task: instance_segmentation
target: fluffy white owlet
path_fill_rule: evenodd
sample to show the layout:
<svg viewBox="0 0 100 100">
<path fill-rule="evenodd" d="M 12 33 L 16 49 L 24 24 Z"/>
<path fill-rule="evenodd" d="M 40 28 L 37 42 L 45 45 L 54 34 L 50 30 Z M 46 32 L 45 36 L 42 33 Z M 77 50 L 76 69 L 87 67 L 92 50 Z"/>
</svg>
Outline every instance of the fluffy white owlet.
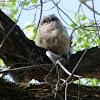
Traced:
<svg viewBox="0 0 100 100">
<path fill-rule="evenodd" d="M 44 48 L 53 52 L 57 54 L 67 56 L 68 59 L 69 57 L 69 52 L 70 38 L 68 34 L 66 29 L 58 18 L 53 14 L 51 15 L 46 16 L 41 19 L 40 24 L 39 33 L 37 39 L 38 46 Z"/>
</svg>

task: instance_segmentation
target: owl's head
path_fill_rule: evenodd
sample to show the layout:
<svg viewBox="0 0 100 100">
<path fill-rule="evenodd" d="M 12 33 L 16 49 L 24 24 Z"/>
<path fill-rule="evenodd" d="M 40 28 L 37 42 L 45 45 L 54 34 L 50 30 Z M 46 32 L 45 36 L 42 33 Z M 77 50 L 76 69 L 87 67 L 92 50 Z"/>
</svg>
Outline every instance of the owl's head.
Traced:
<svg viewBox="0 0 100 100">
<path fill-rule="evenodd" d="M 59 21 L 59 20 L 56 15 L 55 17 L 55 14 L 50 14 L 52 15 L 45 16 L 41 19 L 40 24 L 41 25 L 48 24 L 55 21 Z"/>
</svg>

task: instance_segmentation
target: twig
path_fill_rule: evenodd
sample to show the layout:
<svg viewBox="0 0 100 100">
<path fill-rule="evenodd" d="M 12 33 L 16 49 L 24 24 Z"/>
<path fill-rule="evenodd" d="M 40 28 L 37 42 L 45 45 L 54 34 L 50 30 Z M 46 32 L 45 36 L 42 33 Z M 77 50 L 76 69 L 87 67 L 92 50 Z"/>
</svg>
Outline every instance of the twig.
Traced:
<svg viewBox="0 0 100 100">
<path fill-rule="evenodd" d="M 40 16 L 37 27 L 35 32 L 33 40 L 34 39 L 35 39 L 36 34 L 39 27 L 40 22 L 42 17 L 43 5 L 43 4 L 42 0 L 40 0 L 41 6 L 40 12 Z"/>
<path fill-rule="evenodd" d="M 41 19 L 42 15 L 43 5 L 42 0 L 40 0 L 41 4 L 40 16 L 36 30 L 34 34 L 33 40 L 34 39 L 35 39 L 36 34 L 39 27 L 39 26 Z M 33 52 L 33 49 L 30 54 L 29 59 L 31 59 L 31 56 Z"/>
<path fill-rule="evenodd" d="M 73 74 L 82 60 L 88 49 L 86 49 L 80 58 L 73 70 L 72 73 Z M 94 38 L 91 42 L 89 46 L 90 46 L 97 36 L 97 33 Z"/>
<path fill-rule="evenodd" d="M 10 34 L 12 32 L 16 25 L 16 22 L 13 26 L 4 38 L 0 45 L 0 47 L 1 49 L 5 41 Z"/>
<path fill-rule="evenodd" d="M 10 69 L 2 71 L 0 71 L 0 75 L 2 73 L 7 73 L 15 71 L 20 71 L 24 70 L 24 71 L 28 69 L 38 68 L 36 69 L 41 68 L 45 69 L 43 70 L 48 70 L 46 69 L 48 65 L 49 66 L 51 67 L 51 64 L 40 64 L 38 65 L 34 65 L 22 67 Z"/>
<path fill-rule="evenodd" d="M 65 92 L 65 100 L 67 100 L 67 95 L 68 83 L 66 83 Z"/>
<path fill-rule="evenodd" d="M 84 4 L 86 7 L 92 11 L 93 11 L 93 8 L 91 7 L 87 4 L 85 4 L 87 3 L 83 1 L 85 0 L 80 0 L 80 2 Z M 94 12 L 98 15 L 100 15 L 100 13 L 98 13 L 95 9 Z"/>
<path fill-rule="evenodd" d="M 87 51 L 87 49 L 86 49 L 80 58 L 73 70 L 72 72 L 73 74 L 80 63 Z"/>
<path fill-rule="evenodd" d="M 73 70 L 72 73 L 74 73 L 76 69 L 82 60 L 88 49 L 86 49 L 80 58 Z M 94 38 L 91 42 L 89 46 L 91 46 L 91 45 L 97 36 L 99 34 L 96 34 Z"/>
<path fill-rule="evenodd" d="M 62 64 L 58 59 L 56 62 L 56 64 L 58 64 L 63 70 L 64 71 L 65 71 L 70 77 L 72 73 L 70 73 Z M 74 77 L 78 77 L 78 78 L 82 76 L 77 75 L 73 75 Z"/>
<path fill-rule="evenodd" d="M 36 8 L 42 5 L 41 4 L 40 2 L 40 4 L 36 4 L 26 8 L 23 9 L 25 10 L 31 10 Z M 46 0 L 43 2 L 41 3 L 43 4 L 50 2 L 52 0 Z"/>
<path fill-rule="evenodd" d="M 61 87 L 58 88 L 61 89 L 67 84 L 65 83 L 69 83 L 72 79 L 74 73 L 78 66 L 82 60 L 87 51 L 87 49 L 86 49 L 80 58 L 73 70 L 71 74 L 65 81 L 61 86 Z M 91 45 L 94 40 L 97 36 L 97 33 L 96 35 L 90 44 Z"/>
<path fill-rule="evenodd" d="M 77 26 L 77 24 L 65 13 L 56 3 L 52 0 L 52 1 L 60 11 L 68 17 L 71 21 L 72 22 Z"/>
<path fill-rule="evenodd" d="M 78 90 L 78 100 L 80 100 L 80 77 L 79 79 Z"/>
<path fill-rule="evenodd" d="M 74 75 L 74 72 L 70 73 L 61 63 L 58 59 L 56 63 L 60 65 L 59 66 L 70 76 L 65 80 L 64 81 L 58 89 L 59 90 L 60 90 L 67 84 L 73 83 L 72 82 L 73 75 L 75 77 L 81 78 L 80 77 L 82 76 L 76 75 Z M 65 87 L 65 91 L 67 88 L 68 87 Z M 62 79 L 61 78 L 61 80 L 62 80 Z M 66 96 L 66 93 L 65 94 Z M 65 99 L 66 99 L 66 98 L 65 97 Z"/>
<path fill-rule="evenodd" d="M 92 0 L 93 11 L 94 19 L 96 26 L 97 26 L 97 23 L 95 14 L 94 5 L 94 1 Z M 100 38 L 98 26 L 97 28 L 97 33 L 100 40 Z"/>
<path fill-rule="evenodd" d="M 46 82 L 48 77 L 49 76 L 57 65 L 57 63 L 49 72 L 44 79 Z"/>
<path fill-rule="evenodd" d="M 56 7 L 57 6 L 54 6 L 46 10 L 42 10 L 45 11 L 52 10 L 52 9 Z M 59 4 L 61 0 L 59 0 L 56 4 L 58 5 Z"/>
<path fill-rule="evenodd" d="M 70 26 L 64 19 L 61 15 L 59 11 L 58 6 L 57 9 L 59 15 L 63 21 L 63 23 L 64 21 L 66 25 Z"/>
<path fill-rule="evenodd" d="M 81 2 L 78 8 L 78 20 L 81 27 L 81 23 L 79 14 L 81 6 Z"/>
<path fill-rule="evenodd" d="M 69 84 L 72 83 L 73 79 L 72 81 L 73 75 L 72 73 L 65 81 L 64 79 L 64 81 L 58 89 L 59 90 L 60 90 L 67 84 L 65 83 Z"/>
</svg>

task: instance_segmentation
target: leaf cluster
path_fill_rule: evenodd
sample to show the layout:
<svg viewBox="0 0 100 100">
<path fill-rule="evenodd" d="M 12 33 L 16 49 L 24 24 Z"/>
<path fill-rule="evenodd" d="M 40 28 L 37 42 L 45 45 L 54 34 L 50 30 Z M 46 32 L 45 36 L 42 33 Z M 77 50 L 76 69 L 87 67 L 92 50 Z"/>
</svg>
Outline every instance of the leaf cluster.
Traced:
<svg viewBox="0 0 100 100">
<path fill-rule="evenodd" d="M 86 49 L 90 48 L 100 45 L 100 40 L 98 34 L 98 27 L 96 27 L 95 22 L 92 20 L 88 20 L 86 16 L 85 15 L 81 15 L 75 14 L 74 17 L 75 18 L 75 22 L 77 25 L 77 26 L 73 23 L 70 24 L 73 29 L 75 29 L 76 27 L 76 29 L 73 35 L 72 46 L 73 49 L 71 49 L 75 52 L 82 50 L 88 48 Z"/>
</svg>

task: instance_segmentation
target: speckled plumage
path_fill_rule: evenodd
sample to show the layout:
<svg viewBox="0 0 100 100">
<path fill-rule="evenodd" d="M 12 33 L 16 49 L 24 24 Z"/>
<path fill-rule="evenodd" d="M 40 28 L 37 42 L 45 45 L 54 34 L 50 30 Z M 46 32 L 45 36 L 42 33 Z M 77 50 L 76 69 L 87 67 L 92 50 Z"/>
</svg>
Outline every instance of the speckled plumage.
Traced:
<svg viewBox="0 0 100 100">
<path fill-rule="evenodd" d="M 39 47 L 42 47 L 48 50 L 50 50 L 58 54 L 67 56 L 67 57 L 69 56 L 69 52 L 70 38 L 66 29 L 58 18 L 53 14 L 51 15 L 49 15 L 42 18 L 40 22 L 39 34 L 37 38 L 37 42 Z"/>
</svg>

